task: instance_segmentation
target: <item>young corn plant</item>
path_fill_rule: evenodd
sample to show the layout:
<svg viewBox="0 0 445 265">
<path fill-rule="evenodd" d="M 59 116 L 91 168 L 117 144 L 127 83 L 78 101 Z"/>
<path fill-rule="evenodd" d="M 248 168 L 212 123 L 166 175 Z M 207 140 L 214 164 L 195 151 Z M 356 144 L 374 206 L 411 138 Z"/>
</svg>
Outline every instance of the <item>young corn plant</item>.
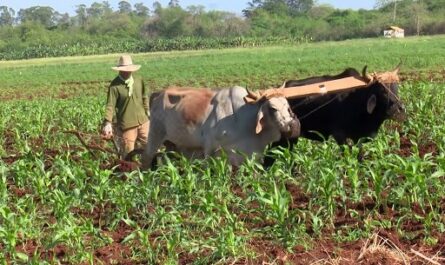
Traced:
<svg viewBox="0 0 445 265">
<path fill-rule="evenodd" d="M 419 203 L 423 209 L 425 205 L 425 201 L 429 196 L 429 192 L 427 184 L 427 173 L 423 171 L 427 168 L 425 163 L 417 157 L 413 157 L 411 160 L 407 161 L 400 158 L 399 159 L 398 173 L 404 176 L 406 180 L 403 185 L 405 188 L 409 204 L 410 206 L 414 203 Z"/>
<path fill-rule="evenodd" d="M 150 237 L 152 233 L 152 231 L 147 229 L 138 229 L 137 232 L 137 239 L 141 246 L 140 245 L 141 258 L 146 259 L 148 263 L 154 264 L 158 264 L 160 262 L 159 258 L 161 255 L 161 251 L 160 247 L 157 243 L 156 241 L 152 243 L 150 240 Z"/>
<path fill-rule="evenodd" d="M 8 197 L 8 192 L 7 177 L 9 173 L 8 167 L 0 160 L 0 207 L 5 205 Z"/>
<path fill-rule="evenodd" d="M 305 229 L 304 225 L 302 226 L 296 211 L 289 212 L 289 208 L 291 200 L 290 195 L 282 182 L 278 183 L 274 180 L 270 180 L 271 182 L 267 188 L 267 190 L 263 190 L 260 186 L 256 186 L 255 189 L 257 199 L 262 205 L 262 211 L 266 220 L 272 220 L 275 224 L 272 230 L 276 235 L 276 236 L 286 248 L 291 248 L 300 241 L 300 236 L 304 235 Z"/>
<path fill-rule="evenodd" d="M 322 207 L 326 208 L 326 212 L 327 218 L 331 220 L 334 215 L 336 207 L 336 203 L 335 198 L 337 191 L 338 186 L 336 184 L 337 173 L 335 170 L 328 168 L 324 168 L 320 170 L 319 181 L 319 186 L 316 188 L 315 193 L 320 195 L 319 201 Z"/>
<path fill-rule="evenodd" d="M 391 171 L 387 171 L 384 173 L 376 171 L 371 167 L 369 165 L 368 170 L 368 174 L 369 174 L 372 185 L 373 186 L 372 195 L 376 201 L 377 205 L 380 205 L 382 202 L 382 193 L 386 187 L 386 183 L 387 175 L 391 174 Z"/>
<path fill-rule="evenodd" d="M 65 219 L 70 214 L 69 210 L 72 208 L 75 198 L 68 194 L 67 194 L 60 190 L 57 189 L 48 194 L 49 195 L 48 202 L 52 207 L 54 215 L 58 220 Z"/>
<path fill-rule="evenodd" d="M 0 239 L 6 253 L 9 253 L 14 256 L 16 252 L 15 248 L 19 239 L 19 232 L 21 231 L 21 227 L 18 225 L 17 221 L 19 217 L 10 208 L 6 206 L 2 206 L 0 209 Z"/>
<path fill-rule="evenodd" d="M 244 252 L 244 241 L 243 237 L 236 234 L 240 231 L 233 226 L 233 223 L 218 229 L 220 230 L 218 234 L 217 241 L 216 250 L 213 254 L 214 258 L 222 258 L 226 259 L 229 257 L 236 257 L 240 253 Z"/>
<path fill-rule="evenodd" d="M 318 211 L 315 213 L 311 211 L 304 215 L 305 217 L 309 219 L 314 235 L 318 237 L 321 236 L 323 227 L 325 226 L 324 221 L 323 215 L 321 212 L 325 209 L 322 207 L 320 207 Z M 309 215 L 309 217 L 306 217 L 305 215 Z"/>
<path fill-rule="evenodd" d="M 28 173 L 28 177 L 31 177 L 31 180 L 32 186 L 37 194 L 38 194 L 42 201 L 47 202 L 47 194 L 52 192 L 51 191 L 53 181 L 52 177 L 53 173 L 52 171 L 46 171 L 45 168 L 44 161 L 41 160 L 36 158 L 33 162 L 34 166 L 32 170 L 27 172 Z"/>
<path fill-rule="evenodd" d="M 350 148 L 343 148 L 343 155 L 344 159 L 341 162 L 341 166 L 340 166 L 343 170 L 346 178 L 349 182 L 351 191 L 352 194 L 350 196 L 353 202 L 359 202 L 362 198 L 360 189 L 362 182 L 360 176 L 360 167 L 359 162 L 357 158 L 360 151 L 358 147 L 354 146 Z"/>
</svg>

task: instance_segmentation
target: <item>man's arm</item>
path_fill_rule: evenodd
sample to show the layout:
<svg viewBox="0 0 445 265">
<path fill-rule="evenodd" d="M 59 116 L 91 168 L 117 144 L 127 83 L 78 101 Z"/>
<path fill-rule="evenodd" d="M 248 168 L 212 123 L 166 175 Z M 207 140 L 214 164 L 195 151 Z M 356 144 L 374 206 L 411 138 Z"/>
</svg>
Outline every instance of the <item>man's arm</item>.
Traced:
<svg viewBox="0 0 445 265">
<path fill-rule="evenodd" d="M 102 135 L 105 139 L 109 139 L 113 136 L 113 132 L 112 123 L 114 112 L 116 106 L 117 98 L 116 92 L 111 85 L 108 89 L 107 100 L 105 114 L 104 120 L 102 126 Z"/>
<path fill-rule="evenodd" d="M 117 97 L 116 90 L 111 87 L 111 85 L 108 89 L 107 100 L 105 112 L 104 120 L 111 123 L 113 119 L 114 112 L 116 107 Z"/>
<path fill-rule="evenodd" d="M 145 86 L 143 80 L 141 80 L 142 90 L 142 94 L 143 106 L 145 110 L 145 111 L 148 115 L 149 107 L 149 102 L 148 91 Z"/>
</svg>

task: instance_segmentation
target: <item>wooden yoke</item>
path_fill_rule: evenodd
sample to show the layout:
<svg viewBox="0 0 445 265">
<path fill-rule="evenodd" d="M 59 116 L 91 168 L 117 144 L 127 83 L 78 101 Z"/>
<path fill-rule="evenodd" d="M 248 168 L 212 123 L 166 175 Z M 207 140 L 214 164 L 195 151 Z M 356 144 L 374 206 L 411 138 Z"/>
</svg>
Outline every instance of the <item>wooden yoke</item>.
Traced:
<svg viewBox="0 0 445 265">
<path fill-rule="evenodd" d="M 323 82 L 302 86 L 284 88 L 280 88 L 280 92 L 285 95 L 285 97 L 290 99 L 309 96 L 314 95 L 322 95 L 330 93 L 338 92 L 342 91 L 343 92 L 354 89 L 367 86 L 368 83 L 363 80 L 363 79 L 355 77 L 349 77 L 345 78 Z"/>
<path fill-rule="evenodd" d="M 283 88 L 273 88 L 259 91 L 257 98 L 265 97 L 267 98 L 273 95 L 281 94 L 290 99 L 315 95 L 322 95 L 337 92 L 344 92 L 355 89 L 365 87 L 370 84 L 363 79 L 359 77 L 347 77 L 344 78 L 312 84 L 300 86 Z M 257 100 L 249 95 L 244 98 L 246 103 L 251 103 Z"/>
</svg>

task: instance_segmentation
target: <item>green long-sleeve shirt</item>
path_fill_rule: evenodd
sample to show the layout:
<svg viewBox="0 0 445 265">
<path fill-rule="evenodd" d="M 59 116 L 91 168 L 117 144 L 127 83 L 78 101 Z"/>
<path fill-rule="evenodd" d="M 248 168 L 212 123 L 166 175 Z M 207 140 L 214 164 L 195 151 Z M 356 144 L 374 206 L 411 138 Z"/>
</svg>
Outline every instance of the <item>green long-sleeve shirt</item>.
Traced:
<svg viewBox="0 0 445 265">
<path fill-rule="evenodd" d="M 123 130 L 140 125 L 148 121 L 148 94 L 141 78 L 133 75 L 134 80 L 133 87 L 133 91 L 131 96 L 129 96 L 129 89 L 123 80 L 118 75 L 110 84 L 108 91 L 105 116 L 106 121 L 112 122 L 114 113 L 115 110 L 118 124 Z"/>
</svg>

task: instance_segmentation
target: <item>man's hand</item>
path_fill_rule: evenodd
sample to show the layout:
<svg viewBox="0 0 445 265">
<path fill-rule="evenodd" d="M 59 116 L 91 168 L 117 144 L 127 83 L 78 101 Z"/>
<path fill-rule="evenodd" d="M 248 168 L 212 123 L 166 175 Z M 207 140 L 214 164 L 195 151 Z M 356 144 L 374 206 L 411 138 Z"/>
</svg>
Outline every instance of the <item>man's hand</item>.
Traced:
<svg viewBox="0 0 445 265">
<path fill-rule="evenodd" d="M 109 122 L 105 122 L 103 127 L 102 130 L 102 137 L 106 139 L 111 139 L 113 136 L 113 131 L 112 124 Z"/>
</svg>

